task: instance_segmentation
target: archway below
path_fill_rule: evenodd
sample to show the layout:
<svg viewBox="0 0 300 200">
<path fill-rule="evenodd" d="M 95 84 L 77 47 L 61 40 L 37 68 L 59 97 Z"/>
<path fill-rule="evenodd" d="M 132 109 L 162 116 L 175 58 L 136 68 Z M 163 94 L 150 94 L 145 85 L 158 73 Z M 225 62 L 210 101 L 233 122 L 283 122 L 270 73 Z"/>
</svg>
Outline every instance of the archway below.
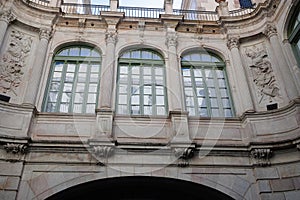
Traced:
<svg viewBox="0 0 300 200">
<path fill-rule="evenodd" d="M 212 200 L 232 200 L 232 198 L 221 192 L 203 185 L 177 179 L 154 177 L 136 176 L 123 177 L 103 179 L 77 185 L 62 191 L 47 198 L 47 200 L 64 200 L 85 199 L 94 200 L 99 199 L 122 200 L 154 200 L 177 199 L 183 199 Z"/>
</svg>

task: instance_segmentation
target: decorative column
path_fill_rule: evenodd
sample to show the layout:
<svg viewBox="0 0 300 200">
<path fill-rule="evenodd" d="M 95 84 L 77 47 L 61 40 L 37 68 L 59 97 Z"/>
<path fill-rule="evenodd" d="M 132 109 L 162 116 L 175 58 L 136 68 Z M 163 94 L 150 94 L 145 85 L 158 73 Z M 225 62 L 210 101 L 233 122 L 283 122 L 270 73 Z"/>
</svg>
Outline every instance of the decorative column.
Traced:
<svg viewBox="0 0 300 200">
<path fill-rule="evenodd" d="M 37 56 L 35 56 L 35 59 L 31 73 L 30 79 L 28 83 L 24 99 L 24 104 L 28 104 L 35 105 L 36 98 L 38 91 L 40 83 L 42 71 L 43 71 L 45 59 L 46 59 L 46 55 L 48 47 L 50 36 L 51 38 L 51 29 L 46 28 L 42 28 L 41 30 L 40 28 L 39 39 L 40 37 L 39 43 L 37 49 Z"/>
<path fill-rule="evenodd" d="M 8 10 L 0 12 L 0 48 L 2 45 L 3 41 L 7 28 L 9 24 L 10 23 L 16 19 L 16 17 L 12 14 L 10 10 Z"/>
<path fill-rule="evenodd" d="M 285 86 L 289 99 L 291 100 L 298 97 L 299 92 L 295 84 L 295 80 L 292 75 L 285 57 L 283 52 L 282 47 L 279 42 L 279 40 L 276 27 L 272 24 L 267 24 L 264 34 L 268 37 L 278 64 L 279 71 L 282 78 L 283 83 Z"/>
<path fill-rule="evenodd" d="M 239 50 L 239 39 L 235 37 L 228 37 L 227 45 L 231 53 L 233 66 L 236 77 L 237 83 L 239 87 L 237 87 L 237 92 L 239 96 L 240 102 L 238 103 L 242 106 L 238 106 L 237 109 L 237 114 L 240 115 L 245 111 L 252 112 L 254 111 L 254 109 L 251 96 L 247 78 L 243 66 L 241 56 Z"/>
<path fill-rule="evenodd" d="M 97 115 L 97 122 L 96 127 L 97 127 L 95 135 L 93 135 L 91 141 L 98 141 L 97 145 L 113 146 L 113 137 L 112 132 L 113 116 L 114 114 L 112 109 L 113 105 L 112 106 L 113 100 L 112 102 L 114 83 L 115 85 L 114 79 L 115 57 L 116 57 L 115 50 L 115 46 L 118 39 L 117 26 L 121 18 L 124 17 L 124 13 L 114 12 L 102 12 L 101 17 L 106 20 L 107 25 L 107 29 L 105 35 L 106 46 L 105 55 L 106 55 L 103 60 L 103 65 L 101 69 L 100 90 L 99 101 L 99 105 L 97 111 L 96 109 Z"/>
</svg>

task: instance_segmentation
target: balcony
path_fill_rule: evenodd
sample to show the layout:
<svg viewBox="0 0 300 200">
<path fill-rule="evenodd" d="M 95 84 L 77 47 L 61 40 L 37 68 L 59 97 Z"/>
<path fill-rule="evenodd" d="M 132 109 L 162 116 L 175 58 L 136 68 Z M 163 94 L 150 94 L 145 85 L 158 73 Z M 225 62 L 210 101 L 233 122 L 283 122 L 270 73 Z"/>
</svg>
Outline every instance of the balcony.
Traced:
<svg viewBox="0 0 300 200">
<path fill-rule="evenodd" d="M 111 6 L 105 5 L 79 4 L 73 3 L 65 3 L 62 1 L 53 1 L 57 4 L 51 4 L 51 0 L 21 0 L 24 2 L 32 6 L 36 7 L 40 6 L 45 7 L 59 7 L 61 11 L 64 15 L 96 15 L 94 16 L 101 15 L 101 11 L 112 11 L 123 12 L 126 18 L 149 18 L 156 19 L 160 18 L 160 14 L 164 14 L 183 15 L 185 20 L 210 21 L 218 21 L 220 17 L 217 11 L 207 11 L 189 10 L 171 9 L 171 12 L 161 8 L 154 8 L 132 7 L 128 7 L 120 6 L 113 10 Z M 247 9 L 240 9 L 229 11 L 227 16 L 234 17 L 248 15 L 256 10 L 248 7 Z"/>
</svg>

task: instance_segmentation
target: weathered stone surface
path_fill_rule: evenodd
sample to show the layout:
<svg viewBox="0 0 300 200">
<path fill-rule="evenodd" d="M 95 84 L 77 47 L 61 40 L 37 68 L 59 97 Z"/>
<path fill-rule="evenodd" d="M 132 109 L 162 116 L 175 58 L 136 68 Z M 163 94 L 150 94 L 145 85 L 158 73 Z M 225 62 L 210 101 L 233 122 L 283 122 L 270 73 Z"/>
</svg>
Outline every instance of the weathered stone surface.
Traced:
<svg viewBox="0 0 300 200">
<path fill-rule="evenodd" d="M 258 180 L 259 191 L 262 192 L 271 192 L 272 191 L 270 185 L 269 181 L 267 180 L 260 180 L 259 182 Z"/>
<path fill-rule="evenodd" d="M 299 199 L 300 195 L 300 191 L 298 190 L 299 191 L 294 191 L 286 192 L 284 193 L 286 200 L 294 200 Z"/>
<path fill-rule="evenodd" d="M 285 197 L 283 193 L 267 193 L 265 194 L 261 194 L 261 200 L 285 200 Z"/>
<path fill-rule="evenodd" d="M 17 192 L 13 191 L 4 191 L 0 190 L 0 199 L 3 200 L 12 200 L 16 198 Z"/>
<path fill-rule="evenodd" d="M 300 176 L 300 163 L 296 163 L 298 164 L 289 164 L 282 166 L 277 167 L 278 171 L 280 175 L 280 177 L 284 178 L 291 177 Z"/>
<path fill-rule="evenodd" d="M 0 190 L 17 190 L 18 188 L 19 183 L 20 179 L 19 177 L 13 177 L 1 176 L 0 179 Z"/>
<path fill-rule="evenodd" d="M 278 179 L 274 180 L 270 180 L 270 182 L 272 190 L 273 191 L 277 192 L 282 191 L 287 191 L 294 190 L 294 186 L 293 181 L 292 179 Z"/>
<path fill-rule="evenodd" d="M 0 162 L 0 173 L 1 175 L 5 175 L 10 176 L 8 175 L 15 176 L 21 176 L 22 170 L 22 163 L 18 162 L 16 163 L 4 162 Z"/>
<path fill-rule="evenodd" d="M 269 167 L 267 168 L 257 168 L 253 171 L 255 171 L 255 174 L 258 180 L 263 179 L 275 179 L 279 178 L 278 172 L 277 172 L 276 168 L 273 168 Z"/>
</svg>

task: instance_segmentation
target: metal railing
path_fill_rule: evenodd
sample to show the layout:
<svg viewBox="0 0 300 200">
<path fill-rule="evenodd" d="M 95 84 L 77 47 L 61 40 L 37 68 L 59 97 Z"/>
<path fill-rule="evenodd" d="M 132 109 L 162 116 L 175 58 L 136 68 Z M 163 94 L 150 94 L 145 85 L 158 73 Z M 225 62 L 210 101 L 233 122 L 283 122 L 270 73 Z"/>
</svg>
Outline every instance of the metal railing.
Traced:
<svg viewBox="0 0 300 200">
<path fill-rule="evenodd" d="M 219 17 L 217 12 L 210 11 L 206 11 L 188 10 L 182 10 L 174 9 L 173 12 L 174 15 L 183 15 L 185 20 L 195 20 L 212 21 L 216 21 L 220 18 Z"/>
<path fill-rule="evenodd" d="M 64 4 L 62 4 L 61 7 L 62 12 L 66 14 L 76 14 L 93 15 L 100 15 L 100 12 L 103 11 L 110 11 L 110 6 L 100 5 L 81 4 L 76 4 L 66 3 Z"/>
<path fill-rule="evenodd" d="M 22 0 L 27 3 L 32 3 L 30 2 L 37 4 L 45 6 L 49 6 L 50 0 Z"/>
<path fill-rule="evenodd" d="M 118 12 L 124 12 L 126 17 L 130 17 L 145 18 L 159 18 L 160 16 L 160 14 L 164 14 L 165 13 L 164 9 L 158 8 L 152 8 L 134 7 L 123 7 L 123 6 L 118 8 Z"/>
<path fill-rule="evenodd" d="M 229 16 L 241 16 L 246 15 L 251 13 L 256 9 L 252 8 L 247 8 L 245 9 L 240 9 L 229 11 Z"/>
</svg>

